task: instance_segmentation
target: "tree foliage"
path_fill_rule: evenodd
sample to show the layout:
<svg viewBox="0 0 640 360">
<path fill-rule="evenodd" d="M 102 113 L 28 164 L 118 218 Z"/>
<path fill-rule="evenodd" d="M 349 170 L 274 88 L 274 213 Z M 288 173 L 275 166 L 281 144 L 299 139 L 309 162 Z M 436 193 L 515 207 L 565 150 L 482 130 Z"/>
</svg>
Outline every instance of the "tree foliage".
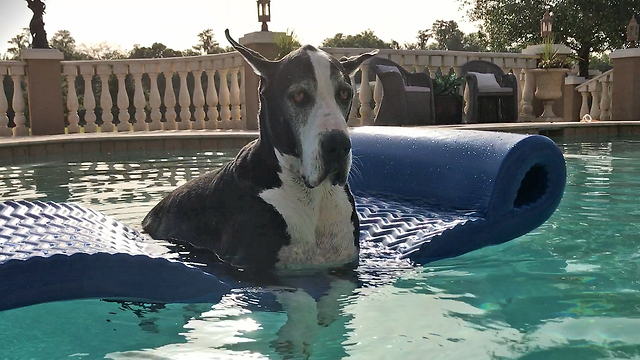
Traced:
<svg viewBox="0 0 640 360">
<path fill-rule="evenodd" d="M 77 47 L 77 52 L 85 56 L 89 59 L 102 60 L 123 59 L 127 58 L 127 53 L 122 51 L 118 48 L 114 47 L 106 42 L 102 42 L 97 44 L 89 44 L 91 45 L 82 44 Z"/>
<path fill-rule="evenodd" d="M 488 35 L 488 41 L 492 49 L 500 51 L 507 51 L 514 48 L 522 48 L 528 45 L 541 43 L 540 32 L 540 19 L 548 8 L 554 15 L 554 24 L 553 28 L 556 41 L 565 44 L 578 54 L 581 77 L 587 75 L 589 67 L 589 55 L 593 52 L 597 53 L 624 47 L 626 27 L 634 12 L 638 10 L 638 0 L 470 0 L 458 0 L 468 7 L 468 14 L 472 21 L 480 21 L 482 30 Z"/>
<path fill-rule="evenodd" d="M 182 52 L 174 50 L 161 43 L 155 42 L 149 47 L 144 47 L 136 44 L 129 54 L 129 58 L 135 59 L 142 58 L 162 58 L 179 57 L 183 56 Z"/>
<path fill-rule="evenodd" d="M 276 61 L 277 60 L 281 59 L 292 51 L 300 47 L 301 44 L 297 36 L 294 31 L 288 29 L 284 34 L 277 36 L 274 40 L 275 44 L 278 49 L 278 53 L 276 57 Z"/>
<path fill-rule="evenodd" d="M 12 59 L 19 59 L 21 54 L 23 50 L 28 48 L 31 44 L 30 37 L 30 32 L 28 28 L 23 28 L 21 33 L 10 39 L 8 42 L 12 46 L 7 49 L 7 52 Z"/>
<path fill-rule="evenodd" d="M 348 35 L 346 36 L 342 33 L 338 33 L 331 38 L 327 38 L 322 42 L 321 47 L 359 48 L 392 49 L 392 44 L 384 41 L 374 34 L 373 30 L 366 30 L 355 35 Z"/>
<path fill-rule="evenodd" d="M 200 54 L 216 54 L 226 52 L 224 48 L 220 47 L 219 43 L 215 40 L 214 35 L 212 29 L 206 29 L 198 34 L 199 43 L 191 48 L 196 51 Z"/>
</svg>

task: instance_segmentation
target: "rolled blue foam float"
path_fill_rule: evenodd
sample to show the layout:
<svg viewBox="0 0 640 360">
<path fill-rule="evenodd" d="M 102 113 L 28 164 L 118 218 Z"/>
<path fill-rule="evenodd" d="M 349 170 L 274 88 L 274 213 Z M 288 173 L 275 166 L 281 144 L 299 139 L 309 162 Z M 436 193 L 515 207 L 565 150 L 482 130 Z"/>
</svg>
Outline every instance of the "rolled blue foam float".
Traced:
<svg viewBox="0 0 640 360">
<path fill-rule="evenodd" d="M 362 257 L 392 257 L 411 260 L 415 265 L 458 255 L 490 245 L 503 243 L 535 229 L 550 217 L 560 203 L 566 180 L 566 170 L 562 153 L 554 143 L 546 137 L 487 132 L 380 127 L 364 127 L 352 131 L 353 167 L 349 182 L 356 197 L 356 205 L 361 223 Z M 11 201 L 0 204 L 0 311 L 50 301 L 90 298 L 103 298 L 167 303 L 178 302 L 215 302 L 239 284 L 181 261 L 162 244 L 107 216 L 76 204 L 43 202 Z"/>
</svg>

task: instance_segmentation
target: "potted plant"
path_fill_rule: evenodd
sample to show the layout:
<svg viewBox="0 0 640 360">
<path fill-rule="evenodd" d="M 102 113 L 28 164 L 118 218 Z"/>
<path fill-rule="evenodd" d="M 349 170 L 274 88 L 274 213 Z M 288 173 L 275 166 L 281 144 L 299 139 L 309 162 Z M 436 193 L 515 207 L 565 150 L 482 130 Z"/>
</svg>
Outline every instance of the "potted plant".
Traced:
<svg viewBox="0 0 640 360">
<path fill-rule="evenodd" d="M 554 113 L 552 109 L 553 102 L 562 96 L 562 86 L 564 82 L 565 75 L 569 72 L 573 64 L 573 58 L 563 54 L 559 54 L 558 50 L 550 37 L 546 37 L 542 46 L 538 61 L 537 68 L 530 70 L 535 74 L 536 82 L 536 86 L 535 97 L 543 101 L 544 109 L 540 117 L 549 119 L 558 117 Z"/>
<path fill-rule="evenodd" d="M 462 121 L 462 109 L 463 105 L 462 96 L 460 93 L 460 88 L 464 83 L 464 78 L 456 75 L 452 68 L 445 76 L 439 68 L 433 78 L 434 88 L 435 124 L 439 125 L 454 124 L 460 124 Z"/>
</svg>

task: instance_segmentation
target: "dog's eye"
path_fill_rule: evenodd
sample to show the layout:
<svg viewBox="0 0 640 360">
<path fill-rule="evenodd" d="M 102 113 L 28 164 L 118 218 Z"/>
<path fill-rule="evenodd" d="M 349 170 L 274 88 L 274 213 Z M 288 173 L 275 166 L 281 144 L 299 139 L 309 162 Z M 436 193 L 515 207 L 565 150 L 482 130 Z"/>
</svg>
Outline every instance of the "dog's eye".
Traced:
<svg viewBox="0 0 640 360">
<path fill-rule="evenodd" d="M 301 104 L 305 101 L 306 95 L 304 91 L 298 91 L 291 94 L 291 96 L 292 100 L 297 104 Z"/>
<path fill-rule="evenodd" d="M 338 94 L 337 94 L 339 99 L 346 102 L 347 101 L 349 100 L 351 96 L 351 91 L 348 89 L 344 88 L 339 90 L 338 89 Z"/>
</svg>

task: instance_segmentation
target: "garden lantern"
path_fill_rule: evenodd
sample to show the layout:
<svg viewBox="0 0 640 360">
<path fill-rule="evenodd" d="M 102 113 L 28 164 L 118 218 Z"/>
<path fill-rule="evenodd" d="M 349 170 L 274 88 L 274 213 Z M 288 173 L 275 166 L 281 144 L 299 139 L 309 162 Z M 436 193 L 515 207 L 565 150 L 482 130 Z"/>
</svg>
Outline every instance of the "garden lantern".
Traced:
<svg viewBox="0 0 640 360">
<path fill-rule="evenodd" d="M 639 27 L 638 23 L 635 18 L 634 14 L 627 27 L 627 39 L 632 47 L 635 47 L 639 37 Z"/>
<path fill-rule="evenodd" d="M 551 36 L 552 32 L 553 24 L 553 17 L 550 13 L 548 9 L 543 16 L 541 20 L 541 37 L 544 39 Z"/>
<path fill-rule="evenodd" d="M 258 18 L 259 22 L 262 22 L 262 31 L 268 31 L 268 27 L 267 22 L 271 21 L 270 20 L 270 0 L 258 0 L 257 2 L 258 14 Z"/>
</svg>

